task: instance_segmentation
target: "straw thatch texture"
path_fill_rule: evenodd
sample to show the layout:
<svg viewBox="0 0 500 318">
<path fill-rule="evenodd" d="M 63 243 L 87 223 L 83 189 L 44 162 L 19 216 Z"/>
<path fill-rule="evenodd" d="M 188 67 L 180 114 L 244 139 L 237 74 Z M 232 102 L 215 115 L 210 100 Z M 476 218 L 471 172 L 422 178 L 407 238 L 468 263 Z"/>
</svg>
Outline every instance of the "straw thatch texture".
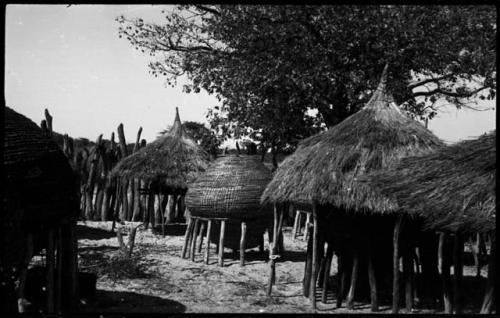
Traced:
<svg viewBox="0 0 500 318">
<path fill-rule="evenodd" d="M 367 181 L 374 187 L 380 189 L 385 195 L 395 198 L 402 209 L 406 210 L 414 215 L 422 216 L 426 221 L 427 227 L 434 229 L 471 232 L 483 232 L 495 229 L 496 183 L 496 131 L 485 135 L 475 140 L 464 141 L 424 156 L 404 158 L 398 165 L 389 171 L 377 173 L 366 177 Z"/>
<path fill-rule="evenodd" d="M 16 200 L 21 204 L 23 212 L 23 223 L 34 223 L 58 221 L 63 218 L 77 216 L 79 201 L 77 183 L 67 158 L 56 144 L 48 137 L 43 135 L 42 130 L 31 120 L 5 106 L 4 111 L 5 120 L 4 125 L 4 146 L 3 150 L 4 160 L 4 178 L 5 192 L 4 201 L 11 205 Z M 9 214 L 14 211 L 4 211 Z"/>
<path fill-rule="evenodd" d="M 198 174 L 206 169 L 209 161 L 209 156 L 197 143 L 187 136 L 182 128 L 178 112 L 177 111 L 173 126 L 171 130 L 148 145 L 120 161 L 114 168 L 110 174 L 115 177 L 142 179 L 147 182 L 151 182 L 164 188 L 173 190 L 180 189 L 187 189 L 187 183 L 193 180 Z"/>
<path fill-rule="evenodd" d="M 3 207 L 0 220 L 0 255 L 3 266 L 18 266 L 24 256 L 24 249 L 26 245 L 27 232 L 35 233 L 49 227 L 73 220 L 77 217 L 79 207 L 78 186 L 67 159 L 55 143 L 48 137 L 43 135 L 42 130 L 31 120 L 7 107 L 4 107 L 4 161 L 3 166 L 4 170 L 3 183 L 4 188 Z M 44 244 L 45 242 L 36 240 L 35 243 Z"/>
<path fill-rule="evenodd" d="M 357 182 L 358 177 L 371 171 L 389 168 L 402 157 L 413 154 L 425 153 L 444 144 L 422 125 L 404 115 L 394 103 L 392 97 L 386 93 L 386 70 L 385 68 L 380 84 L 365 107 L 329 130 L 303 140 L 294 154 L 286 158 L 278 168 L 273 179 L 269 184 L 262 197 L 262 202 L 285 202 L 308 203 L 313 200 L 320 204 L 329 204 L 359 211 L 374 211 L 383 212 L 392 211 L 396 206 L 393 202 L 375 192 L 368 186 Z"/>
<path fill-rule="evenodd" d="M 218 158 L 210 164 L 205 173 L 199 176 L 196 181 L 191 184 L 186 195 L 186 205 L 193 216 L 226 218 L 241 219 L 250 219 L 272 214 L 269 209 L 261 206 L 259 199 L 266 186 L 272 177 L 271 171 L 267 169 L 260 160 L 260 156 L 240 155 L 242 156 L 231 155 Z"/>
</svg>

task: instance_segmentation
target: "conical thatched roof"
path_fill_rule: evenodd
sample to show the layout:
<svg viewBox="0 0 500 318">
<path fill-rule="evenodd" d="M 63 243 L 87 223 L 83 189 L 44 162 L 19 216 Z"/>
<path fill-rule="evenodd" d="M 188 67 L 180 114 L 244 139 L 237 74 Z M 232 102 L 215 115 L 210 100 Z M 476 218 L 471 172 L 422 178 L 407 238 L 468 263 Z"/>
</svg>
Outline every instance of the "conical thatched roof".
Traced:
<svg viewBox="0 0 500 318">
<path fill-rule="evenodd" d="M 496 130 L 475 140 L 464 141 L 424 156 L 404 158 L 398 165 L 388 171 L 373 174 L 366 178 L 372 186 L 380 189 L 385 194 L 396 199 L 401 208 L 410 213 L 424 217 L 429 228 L 453 231 L 484 232 L 495 229 L 496 185 Z"/>
<path fill-rule="evenodd" d="M 421 124 L 405 116 L 394 103 L 392 98 L 386 90 L 387 65 L 378 87 L 365 107 L 329 130 L 307 138 L 300 143 L 295 153 L 286 158 L 278 168 L 273 179 L 266 189 L 262 197 L 262 202 L 287 202 L 308 203 L 313 200 L 320 204 L 329 204 L 359 211 L 367 210 L 383 212 L 392 210 L 396 205 L 384 197 L 376 193 L 368 186 L 357 182 L 358 177 L 371 171 L 389 168 L 402 157 L 414 154 L 425 153 L 444 144 Z"/>
<path fill-rule="evenodd" d="M 177 107 L 176 109 L 176 116 L 172 128 L 165 134 L 143 148 L 120 161 L 112 171 L 111 175 L 117 177 L 141 179 L 172 190 L 187 189 L 187 183 L 195 178 L 198 174 L 206 169 L 209 161 L 209 156 L 200 146 L 185 133 L 182 127 Z"/>
<path fill-rule="evenodd" d="M 261 161 L 260 156 L 246 155 L 227 155 L 229 156 L 220 157 L 211 163 L 205 172 L 198 177 L 195 182 L 191 183 L 185 199 L 186 205 L 193 216 L 244 219 L 260 218 L 263 215 L 269 215 L 270 210 L 260 205 L 260 197 L 266 186 L 272 177 L 271 171 L 267 169 Z"/>
</svg>

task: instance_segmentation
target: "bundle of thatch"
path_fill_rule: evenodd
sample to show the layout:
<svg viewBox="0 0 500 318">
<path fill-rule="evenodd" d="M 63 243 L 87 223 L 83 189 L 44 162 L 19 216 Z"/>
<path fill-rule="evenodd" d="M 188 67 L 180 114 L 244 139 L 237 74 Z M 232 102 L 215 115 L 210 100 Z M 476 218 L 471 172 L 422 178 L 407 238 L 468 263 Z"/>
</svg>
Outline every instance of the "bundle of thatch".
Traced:
<svg viewBox="0 0 500 318">
<path fill-rule="evenodd" d="M 266 168 L 258 155 L 228 155 L 218 158 L 210 164 L 206 171 L 197 178 L 193 183 L 189 184 L 189 189 L 186 195 L 186 204 L 192 216 L 206 218 L 221 218 L 230 220 L 226 229 L 227 235 L 226 246 L 235 248 L 239 241 L 240 221 L 255 221 L 248 223 L 248 232 L 253 234 L 248 236 L 247 247 L 257 246 L 260 241 L 259 237 L 265 230 L 272 215 L 272 210 L 260 204 L 260 197 L 266 186 L 272 177 L 271 171 Z M 212 240 L 216 240 L 216 229 Z"/>
<path fill-rule="evenodd" d="M 183 193 L 186 191 L 188 182 L 192 181 L 198 174 L 206 169 L 209 161 L 209 156 L 200 146 L 185 133 L 182 127 L 177 107 L 176 109 L 176 116 L 172 128 L 162 136 L 138 151 L 120 161 L 112 170 L 111 175 L 115 177 L 134 179 L 140 179 L 151 184 L 161 192 L 169 194 Z"/>
<path fill-rule="evenodd" d="M 372 187 L 380 189 L 383 194 L 396 199 L 401 208 L 409 213 L 423 217 L 430 228 L 455 232 L 467 232 L 471 233 L 491 231 L 495 229 L 496 185 L 496 130 L 475 140 L 463 141 L 429 155 L 405 158 L 391 170 L 374 174 L 369 177 L 369 182 Z"/>
<path fill-rule="evenodd" d="M 369 172 L 389 168 L 402 157 L 425 153 L 444 144 L 421 124 L 405 116 L 394 103 L 392 98 L 386 91 L 386 69 L 385 69 L 379 86 L 365 107 L 329 130 L 303 140 L 294 154 L 286 158 L 278 168 L 273 179 L 269 184 L 262 197 L 262 202 L 286 202 L 309 203 L 313 200 L 319 204 L 326 204 L 355 209 L 352 211 L 374 211 L 385 212 L 393 209 L 395 204 L 366 185 L 358 182 L 358 177 Z"/>
<path fill-rule="evenodd" d="M 2 271 L 14 269 L 12 273 L 16 279 L 26 271 L 28 263 L 32 256 L 47 245 L 48 238 L 55 237 L 55 242 L 59 241 L 58 254 L 63 268 L 59 267 L 58 271 L 63 274 L 62 288 L 68 292 L 63 295 L 62 306 L 66 305 L 76 297 L 73 277 L 76 269 L 76 240 L 74 234 L 74 228 L 79 209 L 78 185 L 67 158 L 51 138 L 31 120 L 7 107 L 4 107 L 4 135 L 3 162 L 4 174 L 2 182 L 4 188 L 3 207 L 0 219 L 0 263 Z M 51 254 L 46 252 L 47 263 L 50 255 L 54 256 L 54 247 Z M 1 303 L 8 304 L 9 300 Z"/>
</svg>

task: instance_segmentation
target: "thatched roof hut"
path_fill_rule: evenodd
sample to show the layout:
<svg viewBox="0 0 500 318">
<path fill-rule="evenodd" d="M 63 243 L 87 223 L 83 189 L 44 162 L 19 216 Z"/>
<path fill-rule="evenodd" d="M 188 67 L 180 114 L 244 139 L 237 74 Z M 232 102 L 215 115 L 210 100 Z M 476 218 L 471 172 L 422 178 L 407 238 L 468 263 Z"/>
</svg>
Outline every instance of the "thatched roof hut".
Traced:
<svg viewBox="0 0 500 318">
<path fill-rule="evenodd" d="M 366 185 L 358 182 L 358 177 L 371 171 L 389 168 L 401 158 L 409 155 L 422 154 L 444 145 L 441 141 L 421 124 L 405 116 L 395 104 L 391 95 L 387 93 L 386 87 L 387 67 L 385 67 L 379 86 L 365 107 L 329 130 L 310 137 L 302 141 L 295 152 L 284 160 L 275 173 L 274 177 L 262 195 L 262 202 L 289 202 L 306 204 L 314 201 L 321 205 L 328 204 L 360 211 L 369 211 L 387 212 L 395 208 L 395 204 Z"/>
<path fill-rule="evenodd" d="M 372 187 L 380 189 L 384 195 L 395 198 L 401 208 L 409 213 L 423 217 L 428 227 L 434 229 L 475 233 L 495 230 L 496 184 L 496 130 L 473 140 L 463 141 L 428 155 L 404 158 L 401 162 L 390 170 L 373 174 L 369 178 L 369 182 Z"/>
<path fill-rule="evenodd" d="M 114 168 L 111 173 L 112 176 L 121 178 L 140 179 L 152 184 L 156 187 L 160 188 L 162 192 L 170 194 L 183 194 L 187 189 L 188 182 L 194 180 L 197 175 L 205 170 L 209 161 L 209 155 L 193 140 L 185 133 L 182 127 L 177 107 L 176 114 L 173 126 L 170 130 L 153 142 L 120 161 Z"/>
<path fill-rule="evenodd" d="M 63 287 L 67 292 L 63 297 L 63 307 L 73 300 L 66 297 L 75 298 L 74 272 L 76 268 L 76 239 L 74 235 L 74 228 L 79 210 L 78 183 L 66 157 L 53 140 L 48 136 L 31 120 L 9 108 L 4 106 L 4 137 L 3 160 L 4 175 L 2 183 L 4 187 L 3 208 L 0 218 L 0 253 L 2 271 L 15 268 L 16 279 L 21 271 L 25 270 L 31 257 L 47 245 L 47 235 L 53 235 L 56 241 L 61 240 L 61 249 L 58 253 L 62 255 L 63 269 L 57 269 L 64 277 Z M 47 252 L 47 260 L 50 255 L 54 256 L 54 247 L 51 254 Z"/>
</svg>

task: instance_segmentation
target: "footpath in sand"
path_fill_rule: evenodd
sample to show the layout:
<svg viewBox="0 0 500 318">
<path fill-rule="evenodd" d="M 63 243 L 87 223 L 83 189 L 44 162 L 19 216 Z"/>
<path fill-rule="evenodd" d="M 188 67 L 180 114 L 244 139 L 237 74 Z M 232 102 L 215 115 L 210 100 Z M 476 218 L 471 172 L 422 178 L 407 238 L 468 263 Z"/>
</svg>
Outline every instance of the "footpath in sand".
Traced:
<svg viewBox="0 0 500 318">
<path fill-rule="evenodd" d="M 203 260 L 203 252 L 196 254 L 195 262 L 180 257 L 184 239 L 185 226 L 171 225 L 166 230 L 172 234 L 165 236 L 154 234 L 149 230 L 138 230 L 133 251 L 140 270 L 130 278 L 119 278 L 115 273 L 111 273 L 110 260 L 119 253 L 117 236 L 110 231 L 113 222 L 78 222 L 77 232 L 79 239 L 79 270 L 98 273 L 96 298 L 92 300 L 87 300 L 82 309 L 87 312 L 192 312 L 215 313 L 313 313 L 309 300 L 302 295 L 302 281 L 304 266 L 306 242 L 301 239 L 292 240 L 290 227 L 284 227 L 285 259 L 276 265 L 276 284 L 271 297 L 266 297 L 266 287 L 268 278 L 267 247 L 264 256 L 256 249 L 247 251 L 245 267 L 240 267 L 238 258 L 233 258 L 231 253 L 225 252 L 224 267 L 218 267 L 215 252 L 215 244 L 211 246 L 210 262 L 207 266 Z M 335 309 L 334 294 L 328 296 L 328 304 L 317 303 L 317 312 L 340 313 L 370 313 L 370 305 L 366 303 L 355 303 L 355 310 Z M 391 309 L 387 306 L 381 306 L 380 313 L 389 313 Z M 336 258 L 333 257 L 331 273 L 336 273 Z M 130 228 L 140 223 L 127 222 L 122 226 Z M 473 269 L 465 268 L 465 274 Z M 418 311 L 423 314 L 430 311 Z M 127 243 L 127 235 L 123 240 Z"/>
</svg>

